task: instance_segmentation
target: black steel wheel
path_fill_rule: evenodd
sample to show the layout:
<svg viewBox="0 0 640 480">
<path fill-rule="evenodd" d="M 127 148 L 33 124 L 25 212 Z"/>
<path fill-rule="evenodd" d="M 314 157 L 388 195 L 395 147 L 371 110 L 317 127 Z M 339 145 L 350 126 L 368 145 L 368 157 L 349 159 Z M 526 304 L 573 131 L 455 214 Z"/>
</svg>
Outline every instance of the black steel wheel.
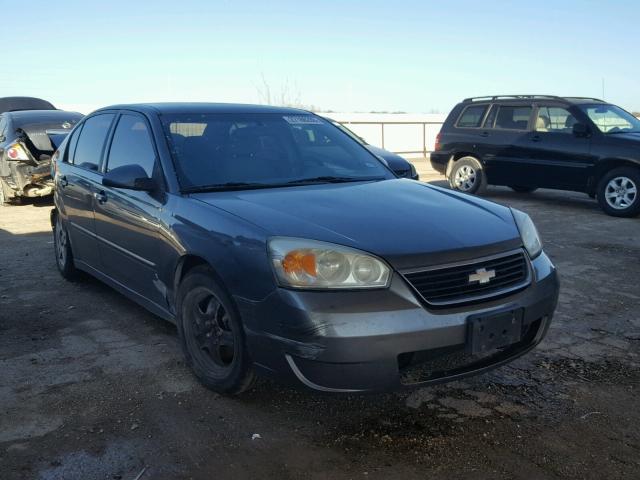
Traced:
<svg viewBox="0 0 640 480">
<path fill-rule="evenodd" d="M 183 351 L 187 362 L 203 385 L 219 393 L 239 394 L 251 387 L 255 377 L 246 346 L 245 337 L 240 317 L 226 292 L 216 283 L 212 270 L 205 267 L 196 267 L 189 272 L 180 285 L 177 304 L 178 314 L 177 322 Z"/>
<path fill-rule="evenodd" d="M 58 213 L 56 214 L 53 228 L 54 250 L 57 267 L 63 277 L 68 280 L 73 281 L 78 279 L 78 271 L 75 267 L 73 259 L 73 255 L 67 231 Z"/>
</svg>

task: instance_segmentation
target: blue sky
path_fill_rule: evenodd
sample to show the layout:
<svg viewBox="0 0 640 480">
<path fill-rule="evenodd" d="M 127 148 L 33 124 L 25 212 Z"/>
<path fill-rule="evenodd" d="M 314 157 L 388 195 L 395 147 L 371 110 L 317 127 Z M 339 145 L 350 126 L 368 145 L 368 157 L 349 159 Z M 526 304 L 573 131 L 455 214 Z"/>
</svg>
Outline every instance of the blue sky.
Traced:
<svg viewBox="0 0 640 480">
<path fill-rule="evenodd" d="M 636 0 L 609 2 L 584 0 L 519 2 L 365 0 L 361 1 L 215 1 L 193 0 L 141 2 L 130 1 L 32 1 L 24 6 L 14 1 L 0 0 L 3 12 L 13 12 L 11 24 L 20 28 L 0 28 L 3 62 L 0 78 L 0 96 L 29 95 L 46 98 L 57 104 L 99 107 L 114 103 L 145 101 L 225 101 L 254 103 L 265 99 L 263 77 L 274 96 L 334 111 L 368 111 L 447 112 L 459 100 L 468 96 L 501 93 L 539 93 L 601 97 L 604 77 L 606 99 L 628 109 L 640 111 L 640 64 L 637 53 L 640 35 L 640 3 Z"/>
</svg>

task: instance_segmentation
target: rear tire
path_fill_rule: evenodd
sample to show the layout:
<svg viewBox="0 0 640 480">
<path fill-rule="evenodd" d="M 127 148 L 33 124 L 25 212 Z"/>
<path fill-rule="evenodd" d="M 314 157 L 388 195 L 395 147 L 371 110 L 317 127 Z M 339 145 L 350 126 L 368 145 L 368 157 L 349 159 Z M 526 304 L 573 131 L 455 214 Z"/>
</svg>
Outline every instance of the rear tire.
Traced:
<svg viewBox="0 0 640 480">
<path fill-rule="evenodd" d="M 451 188 L 465 193 L 474 194 L 482 191 L 486 186 L 486 178 L 482 164 L 476 158 L 469 156 L 465 156 L 454 162 L 449 174 L 448 180 Z"/>
<path fill-rule="evenodd" d="M 514 191 L 520 193 L 531 193 L 537 190 L 537 187 L 514 186 L 513 186 L 508 187 L 510 188 Z"/>
<path fill-rule="evenodd" d="M 597 201 L 604 212 L 609 215 L 619 217 L 634 217 L 640 214 L 640 169 L 631 167 L 619 167 L 611 170 L 603 176 L 598 184 L 597 193 Z"/>
<path fill-rule="evenodd" d="M 198 266 L 187 273 L 178 290 L 177 301 L 177 326 L 183 352 L 187 363 L 202 384 L 213 391 L 224 394 L 237 395 L 251 388 L 255 380 L 255 374 L 247 349 L 244 331 L 239 313 L 229 296 L 217 282 L 211 269 L 205 266 Z"/>
<path fill-rule="evenodd" d="M 56 259 L 56 264 L 61 275 L 66 279 L 73 282 L 79 278 L 79 272 L 74 265 L 73 254 L 69 240 L 68 233 L 61 220 L 59 214 L 56 214 L 53 228 L 54 248 Z"/>
</svg>

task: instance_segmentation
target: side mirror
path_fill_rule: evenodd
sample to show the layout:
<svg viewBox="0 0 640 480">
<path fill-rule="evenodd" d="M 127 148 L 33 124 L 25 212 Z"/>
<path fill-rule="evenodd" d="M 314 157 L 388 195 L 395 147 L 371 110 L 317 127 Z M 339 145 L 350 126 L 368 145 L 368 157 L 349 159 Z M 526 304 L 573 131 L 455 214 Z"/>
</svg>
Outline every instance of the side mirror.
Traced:
<svg viewBox="0 0 640 480">
<path fill-rule="evenodd" d="M 106 173 L 102 180 L 102 185 L 109 187 L 118 188 L 141 191 L 152 191 L 156 189 L 156 182 L 150 178 L 142 167 L 134 164 L 135 165 L 124 165 L 113 169 Z"/>
<path fill-rule="evenodd" d="M 577 123 L 573 125 L 573 134 L 577 137 L 585 137 L 589 135 L 589 129 L 587 125 L 583 123 Z"/>
</svg>

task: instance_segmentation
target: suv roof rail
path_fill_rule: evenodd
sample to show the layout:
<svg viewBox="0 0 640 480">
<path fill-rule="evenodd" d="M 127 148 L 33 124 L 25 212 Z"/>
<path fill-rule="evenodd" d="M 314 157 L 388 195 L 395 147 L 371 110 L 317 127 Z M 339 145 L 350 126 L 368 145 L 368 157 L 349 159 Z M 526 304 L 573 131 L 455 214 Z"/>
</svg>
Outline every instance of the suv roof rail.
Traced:
<svg viewBox="0 0 640 480">
<path fill-rule="evenodd" d="M 572 99 L 577 100 L 592 100 L 605 103 L 600 99 L 589 97 L 564 97 L 553 95 L 540 95 L 534 94 L 532 95 L 500 95 L 490 96 L 470 97 L 463 100 L 463 102 L 491 101 L 500 100 L 506 100 L 513 99 L 517 100 L 526 99 L 554 99 L 567 101 Z"/>
<path fill-rule="evenodd" d="M 568 99 L 577 100 L 591 100 L 599 102 L 606 103 L 605 100 L 593 97 L 580 97 L 573 96 L 569 97 L 565 97 Z"/>
<path fill-rule="evenodd" d="M 491 96 L 471 97 L 464 100 L 466 102 L 489 100 L 512 99 L 528 99 L 543 98 L 562 99 L 563 97 L 556 96 L 552 95 L 494 95 L 496 96 Z"/>
</svg>

